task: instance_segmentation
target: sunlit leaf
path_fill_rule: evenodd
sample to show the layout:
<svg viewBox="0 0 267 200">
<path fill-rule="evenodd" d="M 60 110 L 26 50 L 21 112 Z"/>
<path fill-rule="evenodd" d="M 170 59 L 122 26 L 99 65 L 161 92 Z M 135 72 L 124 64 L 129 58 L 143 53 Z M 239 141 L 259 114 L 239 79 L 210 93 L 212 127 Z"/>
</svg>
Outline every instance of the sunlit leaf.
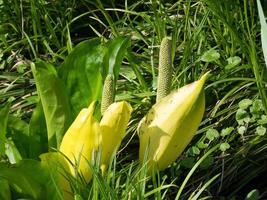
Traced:
<svg viewBox="0 0 267 200">
<path fill-rule="evenodd" d="M 113 74 L 115 78 L 115 80 L 117 80 L 119 75 L 120 69 L 121 64 L 127 50 L 130 44 L 130 42 L 129 38 L 123 37 L 119 37 L 112 40 L 107 44 L 108 48 L 108 50 L 104 58 L 104 71 L 105 75 L 103 76 L 106 76 L 106 74 Z"/>
<path fill-rule="evenodd" d="M 38 94 L 41 100 L 42 105 L 46 122 L 49 147 L 53 147 L 56 148 L 60 143 L 64 134 L 68 128 L 71 122 L 71 113 L 67 95 L 64 86 L 62 82 L 58 77 L 57 73 L 54 67 L 50 64 L 43 62 L 45 61 L 38 60 L 34 65 L 32 62 L 31 66 L 35 81 L 37 89 Z"/>
<path fill-rule="evenodd" d="M 257 0 L 258 10 L 260 20 L 261 28 L 261 39 L 262 47 L 264 55 L 266 67 L 267 67 L 267 26 L 263 11 L 260 1 L 261 0 Z"/>
<path fill-rule="evenodd" d="M 90 39 L 92 40 L 85 41 L 78 44 L 67 57 L 64 62 L 59 69 L 58 73 L 60 78 L 65 86 L 64 90 L 66 91 L 68 96 L 72 113 L 72 121 L 82 108 L 86 107 L 94 100 L 100 100 L 102 89 L 102 84 L 101 68 L 103 65 L 103 59 L 106 51 L 106 47 L 101 43 L 100 39 Z"/>
</svg>

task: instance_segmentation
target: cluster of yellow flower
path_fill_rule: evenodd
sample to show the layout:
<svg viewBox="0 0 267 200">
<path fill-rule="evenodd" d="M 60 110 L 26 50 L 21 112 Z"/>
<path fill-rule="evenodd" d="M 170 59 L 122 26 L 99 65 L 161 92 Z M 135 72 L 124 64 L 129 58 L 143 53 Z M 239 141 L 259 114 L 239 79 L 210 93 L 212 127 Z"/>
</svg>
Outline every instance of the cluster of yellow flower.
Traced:
<svg viewBox="0 0 267 200">
<path fill-rule="evenodd" d="M 208 72 L 198 80 L 171 93 L 169 87 L 171 86 L 170 81 L 165 85 L 166 76 L 163 73 L 171 74 L 170 40 L 166 38 L 162 42 L 162 46 L 160 56 L 160 66 L 165 67 L 164 70 L 159 70 L 159 75 L 161 87 L 157 90 L 162 90 L 164 94 L 158 91 L 158 96 L 160 96 L 144 118 L 140 122 L 138 128 L 138 133 L 140 141 L 139 159 L 141 164 L 146 165 L 148 174 L 152 173 L 156 170 L 163 170 L 176 160 L 190 142 L 194 135 L 202 119 L 205 108 L 204 84 L 208 76 Z M 105 103 L 101 110 L 103 116 L 99 123 L 94 117 L 95 105 L 93 101 L 88 108 L 82 109 L 66 133 L 60 146 L 60 152 L 64 155 L 66 160 L 65 164 L 66 170 L 76 178 L 78 171 L 88 183 L 92 178 L 92 170 L 88 163 L 93 163 L 98 155 L 102 172 L 103 174 L 106 170 L 112 157 L 116 152 L 125 136 L 127 125 L 130 119 L 132 108 L 130 104 L 124 101 L 115 103 L 104 101 Z M 113 95 L 106 94 L 102 96 L 111 98 Z M 109 81 L 109 87 L 105 87 L 112 91 Z"/>
</svg>

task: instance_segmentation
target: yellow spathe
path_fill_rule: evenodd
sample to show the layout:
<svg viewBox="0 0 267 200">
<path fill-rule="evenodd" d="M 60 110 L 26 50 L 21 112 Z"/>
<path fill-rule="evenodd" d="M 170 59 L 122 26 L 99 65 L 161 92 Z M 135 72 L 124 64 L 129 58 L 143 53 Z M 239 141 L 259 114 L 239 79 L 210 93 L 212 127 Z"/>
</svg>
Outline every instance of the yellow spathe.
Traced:
<svg viewBox="0 0 267 200">
<path fill-rule="evenodd" d="M 104 114 L 100 123 L 95 119 L 93 115 L 95 107 L 95 102 L 91 103 L 87 109 L 82 109 L 64 136 L 59 150 L 72 162 L 68 162 L 69 167 L 72 175 L 76 177 L 75 170 L 74 166 L 78 166 L 78 172 L 81 173 L 85 180 L 88 182 L 92 179 L 92 172 L 88 163 L 93 164 L 93 159 L 95 161 L 100 152 L 100 161 L 101 169 L 104 171 L 107 167 L 114 152 L 116 151 L 125 135 L 125 131 L 132 111 L 131 105 L 124 101 L 122 101 L 110 105 Z"/>
<path fill-rule="evenodd" d="M 176 160 L 190 142 L 194 135 L 202 119 L 205 108 L 205 97 L 203 87 L 209 73 L 207 73 L 198 80 L 175 91 L 163 98 L 153 106 L 145 117 L 143 118 L 138 127 L 138 132 L 140 141 L 139 158 L 141 163 L 147 162 L 148 174 L 156 168 L 162 170 Z"/>
</svg>

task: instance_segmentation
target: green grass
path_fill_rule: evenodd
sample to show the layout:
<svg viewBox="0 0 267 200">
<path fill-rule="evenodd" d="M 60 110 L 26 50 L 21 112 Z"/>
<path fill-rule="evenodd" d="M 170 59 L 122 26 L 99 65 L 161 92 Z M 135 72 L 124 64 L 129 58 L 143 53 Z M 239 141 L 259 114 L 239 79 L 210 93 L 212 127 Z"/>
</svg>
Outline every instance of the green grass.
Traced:
<svg viewBox="0 0 267 200">
<path fill-rule="evenodd" d="M 239 125 L 236 116 L 239 102 L 244 99 L 261 99 L 262 105 L 260 117 L 267 114 L 266 77 L 266 69 L 259 35 L 261 31 L 256 2 L 248 0 L 224 1 L 209 0 L 195 1 L 191 0 L 169 1 L 127 1 L 111 2 L 83 0 L 79 1 L 16 1 L 4 0 L 0 4 L 0 72 L 0 104 L 11 101 L 10 113 L 28 123 L 32 113 L 38 102 L 36 89 L 30 66 L 30 62 L 40 58 L 56 66 L 60 65 L 76 44 L 87 39 L 99 37 L 104 41 L 108 41 L 118 36 L 129 36 L 131 40 L 131 47 L 124 59 L 117 85 L 116 100 L 127 100 L 134 108 L 127 135 L 116 158 L 107 173 L 103 178 L 96 167 L 93 180 L 88 187 L 72 180 L 78 199 L 106 199 L 105 196 L 113 195 L 113 199 L 176 199 L 226 198 L 243 198 L 253 189 L 258 189 L 265 199 L 267 184 L 259 181 L 266 170 L 266 136 L 258 136 L 256 132 L 257 122 L 248 122 L 244 136 L 238 134 Z M 140 120 L 155 102 L 159 46 L 161 41 L 166 36 L 171 36 L 173 44 L 172 54 L 173 64 L 173 72 L 172 89 L 178 88 L 198 79 L 204 72 L 210 70 L 212 75 L 206 85 L 206 112 L 196 136 L 182 156 L 171 166 L 150 179 L 145 176 L 145 168 L 138 165 L 138 138 L 135 130 Z M 220 132 L 227 127 L 234 127 L 232 133 L 225 137 L 218 136 L 213 140 L 207 139 L 207 131 L 212 128 Z M 211 149 L 226 141 L 231 147 L 225 151 L 215 149 L 202 164 L 198 165 Z M 199 148 L 204 141 L 206 147 Z"/>
</svg>

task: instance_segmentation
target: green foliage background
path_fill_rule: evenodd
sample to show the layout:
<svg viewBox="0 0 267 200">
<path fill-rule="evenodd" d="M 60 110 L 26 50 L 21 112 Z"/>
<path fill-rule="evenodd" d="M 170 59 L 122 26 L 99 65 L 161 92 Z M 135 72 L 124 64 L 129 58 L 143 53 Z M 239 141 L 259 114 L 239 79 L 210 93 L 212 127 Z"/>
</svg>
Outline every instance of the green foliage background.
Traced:
<svg viewBox="0 0 267 200">
<path fill-rule="evenodd" d="M 57 147 L 58 142 L 79 110 L 95 99 L 100 100 L 103 78 L 108 72 L 115 71 L 117 82 L 116 100 L 128 100 L 135 109 L 129 126 L 128 135 L 107 176 L 103 178 L 95 168 L 94 181 L 87 187 L 72 180 L 78 198 L 103 199 L 110 194 L 113 198 L 128 199 L 174 199 L 179 189 L 193 166 L 212 148 L 218 146 L 196 169 L 184 188 L 180 199 L 188 199 L 198 192 L 200 188 L 211 179 L 213 183 L 203 191 L 201 198 L 244 199 L 251 190 L 258 189 L 262 199 L 266 198 L 267 184 L 261 178 L 266 172 L 266 127 L 267 121 L 266 70 L 260 37 L 261 30 L 256 1 L 250 0 L 227 0 L 223 1 L 209 0 L 195 1 L 191 0 L 169 1 L 98 1 L 83 0 L 79 1 L 69 0 L 64 1 L 2 0 L 0 4 L 0 126 L 0 142 L 1 168 L 7 167 L 11 159 L 15 163 L 22 158 L 31 158 L 38 159 L 40 153 L 47 152 L 50 147 Z M 173 77 L 172 88 L 178 88 L 199 78 L 202 74 L 210 69 L 212 75 L 206 85 L 206 112 L 200 127 L 192 143 L 176 163 L 149 181 L 130 182 L 143 174 L 138 168 L 136 161 L 138 157 L 138 138 L 135 132 L 138 122 L 155 102 L 159 45 L 164 36 L 172 36 Z M 39 189 L 25 188 L 26 193 L 11 189 L 12 198 L 35 196 Z M 70 100 L 53 112 L 48 111 L 45 107 L 40 106 L 40 102 L 44 105 L 62 103 L 57 99 L 69 99 L 65 96 L 71 96 Z M 50 96 L 43 93 L 41 88 L 52 89 L 56 94 Z M 21 163 L 19 169 L 24 170 L 22 176 L 27 175 L 26 171 L 34 171 Z M 54 120 L 60 112 L 65 114 L 56 124 Z M 3 139 L 9 144 L 7 154 L 3 148 Z M 7 183 L 1 179 L 1 188 L 8 188 Z M 46 134 L 60 138 L 47 140 Z M 8 194 L 2 189 L 0 193 L 0 197 Z M 114 64 L 116 70 L 106 67 Z M 46 125 L 47 120 L 51 122 L 51 126 Z M 34 68 L 31 62 L 36 63 Z M 98 65 L 102 68 L 92 67 Z M 267 5 L 263 2 L 263 8 Z"/>
</svg>

